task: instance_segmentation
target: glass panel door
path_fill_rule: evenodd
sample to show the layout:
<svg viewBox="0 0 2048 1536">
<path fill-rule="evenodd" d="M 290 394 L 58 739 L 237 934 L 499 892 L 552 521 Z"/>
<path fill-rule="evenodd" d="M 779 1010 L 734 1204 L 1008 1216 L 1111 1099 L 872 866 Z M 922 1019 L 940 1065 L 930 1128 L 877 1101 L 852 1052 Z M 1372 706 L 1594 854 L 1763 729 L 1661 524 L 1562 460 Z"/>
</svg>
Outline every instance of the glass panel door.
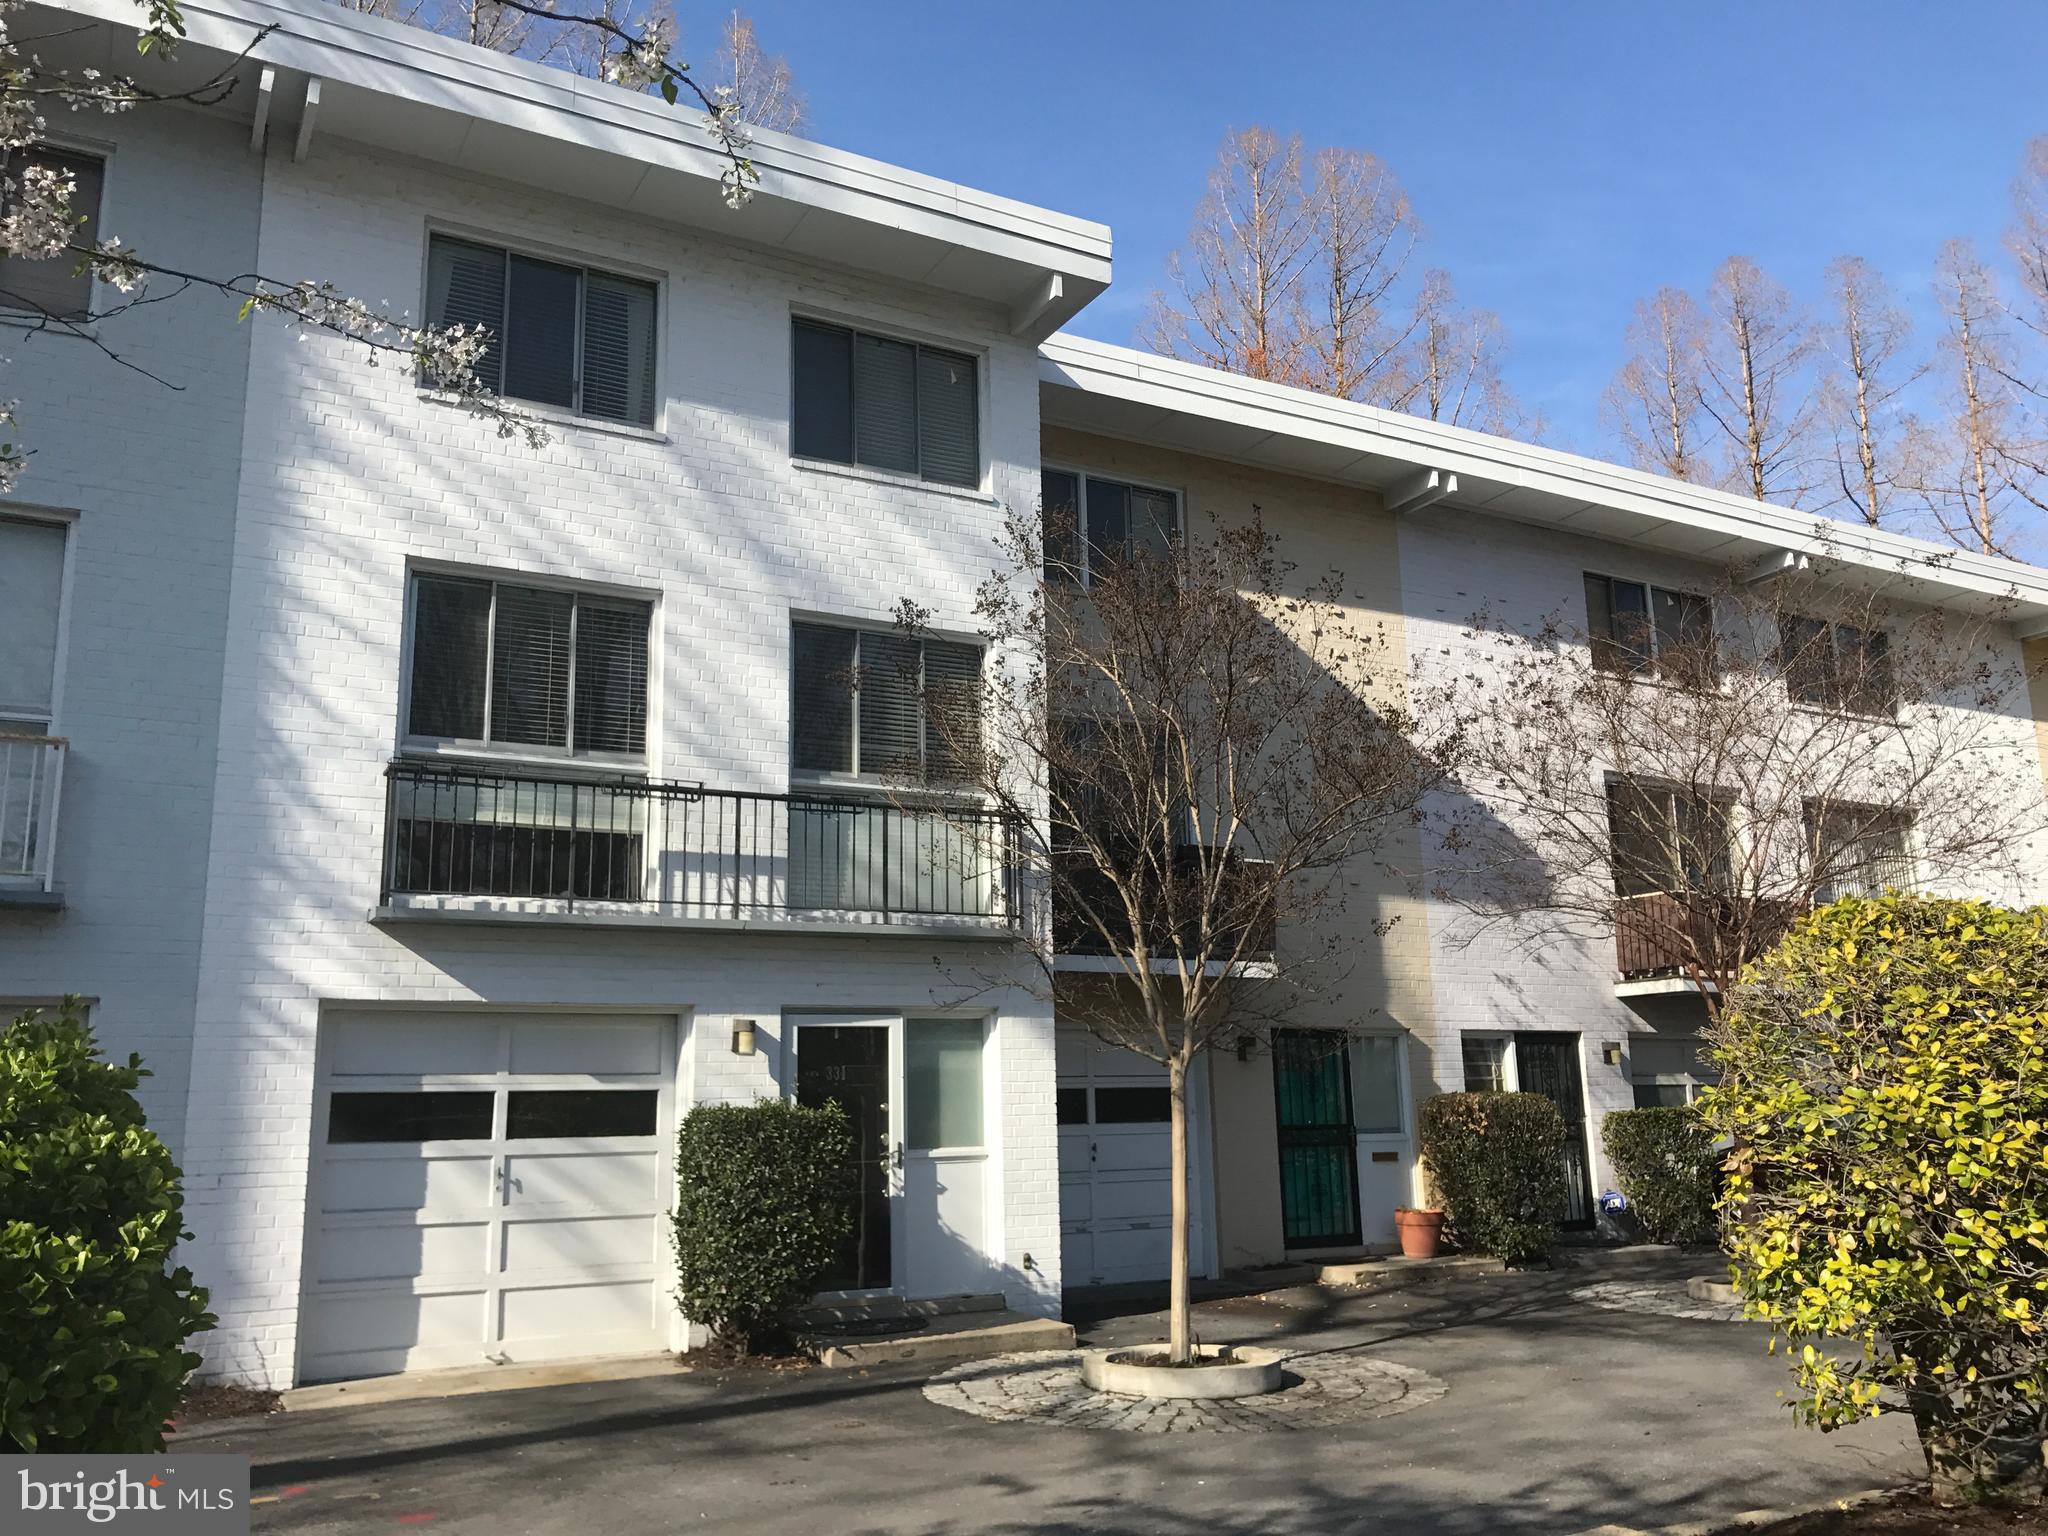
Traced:
<svg viewBox="0 0 2048 1536">
<path fill-rule="evenodd" d="M 1316 1031 L 1280 1031 L 1272 1039 L 1284 1239 L 1289 1248 L 1346 1246 L 1359 1242 L 1356 1138 L 1353 1126 L 1348 1048 L 1343 1035 Z"/>
<path fill-rule="evenodd" d="M 819 1287 L 825 1291 L 887 1289 L 894 1283 L 892 1209 L 899 1141 L 894 1124 L 895 1102 L 892 1042 L 896 1029 L 889 1023 L 797 1025 L 796 1100 L 812 1108 L 835 1102 L 847 1116 L 853 1135 L 854 1154 L 842 1176 L 855 1201 L 856 1217 L 843 1252 Z"/>
</svg>

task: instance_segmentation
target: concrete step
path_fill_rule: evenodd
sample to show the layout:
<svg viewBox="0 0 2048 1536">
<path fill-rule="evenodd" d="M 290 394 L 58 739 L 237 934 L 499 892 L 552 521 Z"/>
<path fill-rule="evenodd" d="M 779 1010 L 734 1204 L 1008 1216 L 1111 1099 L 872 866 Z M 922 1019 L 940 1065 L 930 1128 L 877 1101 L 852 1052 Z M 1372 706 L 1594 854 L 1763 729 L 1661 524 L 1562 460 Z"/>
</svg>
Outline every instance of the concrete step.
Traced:
<svg viewBox="0 0 2048 1536">
<path fill-rule="evenodd" d="M 823 1366 L 840 1368 L 904 1362 L 937 1363 L 988 1357 L 1014 1352 L 1073 1348 L 1076 1332 L 1069 1323 L 1007 1311 L 950 1314 L 933 1318 L 917 1331 L 874 1338 L 835 1338 L 828 1334 L 816 1334 L 803 1341 Z"/>
<path fill-rule="evenodd" d="M 1329 1287 L 1370 1288 L 1398 1288 L 1461 1273 L 1498 1272 L 1505 1268 L 1499 1258 L 1483 1255 L 1450 1254 L 1428 1259 L 1409 1259 L 1398 1256 L 1379 1256 L 1352 1262 L 1328 1264 L 1321 1267 L 1316 1283 Z"/>
<path fill-rule="evenodd" d="M 961 1293 L 927 1298 L 873 1297 L 814 1303 L 797 1314 L 798 1327 L 824 1330 L 834 1323 L 874 1321 L 889 1319 L 928 1318 L 1004 1311 L 1005 1301 L 1001 1293 Z"/>
</svg>

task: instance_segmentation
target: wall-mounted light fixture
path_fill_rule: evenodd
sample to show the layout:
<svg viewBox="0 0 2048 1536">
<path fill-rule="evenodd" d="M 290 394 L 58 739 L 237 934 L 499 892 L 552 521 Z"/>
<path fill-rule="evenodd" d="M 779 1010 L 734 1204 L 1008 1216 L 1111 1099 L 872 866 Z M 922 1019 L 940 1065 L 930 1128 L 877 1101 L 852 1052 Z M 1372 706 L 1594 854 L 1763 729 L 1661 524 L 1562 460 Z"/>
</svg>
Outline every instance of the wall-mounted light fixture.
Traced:
<svg viewBox="0 0 2048 1536">
<path fill-rule="evenodd" d="M 1602 1058 L 1605 1065 L 1612 1066 L 1621 1066 L 1623 1058 L 1623 1044 L 1618 1041 L 1608 1041 L 1603 1044 L 1602 1051 Z"/>
<path fill-rule="evenodd" d="M 1254 1036 L 1249 1034 L 1240 1034 L 1237 1038 L 1235 1047 L 1237 1059 L 1241 1062 L 1250 1062 L 1257 1042 Z"/>
<path fill-rule="evenodd" d="M 752 1056 L 756 1054 L 756 1020 L 736 1018 L 733 1022 L 731 1047 L 733 1054 L 740 1056 Z"/>
</svg>

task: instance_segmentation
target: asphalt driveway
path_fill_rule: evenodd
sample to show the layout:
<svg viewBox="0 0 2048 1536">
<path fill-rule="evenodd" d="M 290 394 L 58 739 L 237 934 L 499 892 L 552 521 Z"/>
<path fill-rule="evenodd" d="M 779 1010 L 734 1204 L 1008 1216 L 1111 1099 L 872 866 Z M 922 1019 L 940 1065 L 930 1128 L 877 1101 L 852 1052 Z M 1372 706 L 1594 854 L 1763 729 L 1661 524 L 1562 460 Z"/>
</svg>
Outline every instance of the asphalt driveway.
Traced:
<svg viewBox="0 0 2048 1536">
<path fill-rule="evenodd" d="M 1259 1434 L 1152 1435 L 985 1422 L 925 1401 L 920 1370 L 677 1373 L 672 1376 L 283 1415 L 206 1427 L 180 1438 L 174 1449 L 252 1454 L 257 1531 L 307 1533 L 420 1527 L 479 1536 L 624 1536 L 706 1529 L 762 1536 L 857 1536 L 861 1533 L 1070 1532 L 1216 1536 L 1256 1532 L 1516 1533 L 1646 1528 L 1812 1503 L 1904 1479 L 1916 1470 L 1909 1434 L 1889 1420 L 1828 1437 L 1797 1427 L 1781 1400 L 1786 1367 L 1765 1355 L 1761 1328 L 1595 1309 L 1568 1295 L 1575 1286 L 1645 1267 L 1624 1254 L 1589 1270 L 1456 1276 L 1395 1293 L 1283 1292 L 1204 1304 L 1199 1324 L 1205 1338 L 1350 1349 L 1441 1377 L 1448 1393 L 1414 1411 L 1339 1428 Z M 1084 1321 L 1084 1341 L 1121 1343 L 1158 1336 L 1154 1315 L 1110 1304 Z"/>
</svg>

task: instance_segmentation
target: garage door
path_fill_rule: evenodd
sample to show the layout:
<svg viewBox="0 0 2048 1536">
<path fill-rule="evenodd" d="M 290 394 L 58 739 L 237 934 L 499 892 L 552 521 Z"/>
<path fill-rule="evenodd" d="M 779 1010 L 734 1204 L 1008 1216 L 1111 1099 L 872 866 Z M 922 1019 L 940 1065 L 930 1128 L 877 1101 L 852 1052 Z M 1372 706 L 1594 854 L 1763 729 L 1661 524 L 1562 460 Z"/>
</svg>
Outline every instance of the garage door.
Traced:
<svg viewBox="0 0 2048 1536">
<path fill-rule="evenodd" d="M 310 1189 L 300 1380 L 314 1381 L 430 1368 L 659 1350 L 668 1344 L 667 1251 L 675 1042 L 673 1021 L 657 1016 L 488 1016 L 469 1012 L 330 1014 L 323 1022 Z"/>
<path fill-rule="evenodd" d="M 1171 1152 L 1167 1079 L 1164 1067 L 1075 1031 L 1061 1030 L 1057 1041 L 1063 1286 L 1165 1281 L 1169 1276 L 1171 1227 Z M 1206 1201 L 1197 1157 L 1191 1204 L 1193 1267 L 1198 1274 L 1205 1268 Z M 1195 1091 L 1191 1142 L 1198 1148 L 1205 1138 L 1198 1119 L 1204 1096 Z"/>
</svg>

